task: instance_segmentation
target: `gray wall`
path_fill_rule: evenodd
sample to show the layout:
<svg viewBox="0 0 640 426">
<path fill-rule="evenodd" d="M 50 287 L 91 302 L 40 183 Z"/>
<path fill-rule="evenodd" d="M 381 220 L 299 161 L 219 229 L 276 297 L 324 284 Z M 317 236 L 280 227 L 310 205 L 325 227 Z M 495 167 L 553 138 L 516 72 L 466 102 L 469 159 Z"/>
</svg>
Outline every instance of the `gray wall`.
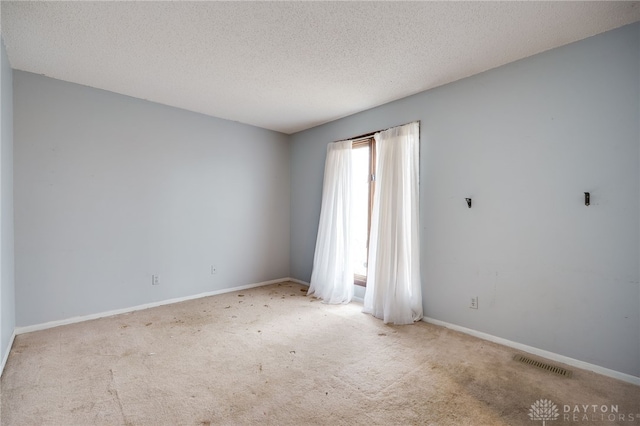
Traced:
<svg viewBox="0 0 640 426">
<path fill-rule="evenodd" d="M 0 185 L 1 189 L 0 206 L 0 353 L 0 362 L 4 358 L 15 327 L 14 262 L 13 187 L 13 88 L 12 71 L 7 57 L 3 40 L 0 37 L 0 158 Z"/>
<path fill-rule="evenodd" d="M 326 143 L 420 119 L 421 123 L 421 256 L 424 310 L 427 316 L 640 377 L 639 192 L 640 24 L 634 24 L 480 74 L 466 79 L 293 135 L 291 151 L 291 277 L 309 281 L 320 208 L 323 169 Z M 479 310 L 468 309 L 470 296 L 479 296 Z M 583 194 L 591 191 L 591 207 L 584 206 Z M 473 208 L 468 210 L 464 198 L 473 197 Z"/>
<path fill-rule="evenodd" d="M 290 181 L 288 136 L 278 133 L 20 71 L 14 71 L 16 295 L 17 325 L 25 326 L 285 277 L 289 276 L 289 241 Z M 160 286 L 151 286 L 151 274 L 160 274 Z M 218 269 L 214 276 L 209 272 L 212 264 Z"/>
</svg>

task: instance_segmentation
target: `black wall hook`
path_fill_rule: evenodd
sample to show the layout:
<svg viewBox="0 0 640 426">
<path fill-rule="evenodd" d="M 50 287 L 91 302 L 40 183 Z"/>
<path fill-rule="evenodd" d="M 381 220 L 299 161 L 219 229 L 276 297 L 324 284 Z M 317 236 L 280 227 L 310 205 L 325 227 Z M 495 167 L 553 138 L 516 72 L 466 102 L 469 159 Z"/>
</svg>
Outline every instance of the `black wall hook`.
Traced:
<svg viewBox="0 0 640 426">
<path fill-rule="evenodd" d="M 465 198 L 466 201 L 469 209 L 470 208 L 472 207 L 472 199 L 470 198 Z"/>
<path fill-rule="evenodd" d="M 590 204 L 590 193 L 588 192 L 584 192 L 585 202 L 585 206 L 589 206 Z"/>
</svg>

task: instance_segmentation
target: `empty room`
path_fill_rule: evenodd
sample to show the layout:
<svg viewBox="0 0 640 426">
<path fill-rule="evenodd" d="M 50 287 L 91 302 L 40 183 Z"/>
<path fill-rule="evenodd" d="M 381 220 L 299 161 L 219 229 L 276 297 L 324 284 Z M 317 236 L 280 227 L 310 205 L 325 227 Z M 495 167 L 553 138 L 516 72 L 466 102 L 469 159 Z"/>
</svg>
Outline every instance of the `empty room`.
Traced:
<svg viewBox="0 0 640 426">
<path fill-rule="evenodd" d="M 640 424 L 640 1 L 536 2 L 430 2 L 0 1 L 0 425 L 18 425 L 623 425 Z"/>
</svg>

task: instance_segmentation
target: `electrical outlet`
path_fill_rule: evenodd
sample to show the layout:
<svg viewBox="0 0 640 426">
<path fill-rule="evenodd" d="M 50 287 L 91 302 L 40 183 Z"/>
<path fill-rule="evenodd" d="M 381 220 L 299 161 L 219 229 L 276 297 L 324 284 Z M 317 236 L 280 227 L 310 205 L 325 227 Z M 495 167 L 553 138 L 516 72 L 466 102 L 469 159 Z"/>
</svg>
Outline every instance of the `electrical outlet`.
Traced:
<svg viewBox="0 0 640 426">
<path fill-rule="evenodd" d="M 217 273 L 217 269 L 213 264 L 211 267 L 211 275 L 215 275 Z"/>
<path fill-rule="evenodd" d="M 159 285 L 160 283 L 159 279 L 159 275 L 152 275 L 152 285 Z"/>
<path fill-rule="evenodd" d="M 475 297 L 471 297 L 470 302 L 469 308 L 474 309 L 478 309 L 478 298 L 476 295 Z"/>
</svg>

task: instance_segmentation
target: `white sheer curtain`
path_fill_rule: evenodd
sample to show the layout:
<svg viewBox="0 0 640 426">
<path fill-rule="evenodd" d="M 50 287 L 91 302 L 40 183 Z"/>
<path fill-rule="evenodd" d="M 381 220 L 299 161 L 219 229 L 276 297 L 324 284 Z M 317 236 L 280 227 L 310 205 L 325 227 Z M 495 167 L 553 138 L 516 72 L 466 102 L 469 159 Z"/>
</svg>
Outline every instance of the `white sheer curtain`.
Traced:
<svg viewBox="0 0 640 426">
<path fill-rule="evenodd" d="M 365 295 L 363 312 L 371 314 L 387 323 L 408 324 L 421 319 L 423 315 L 421 289 L 419 247 L 419 123 L 415 122 L 375 134 L 377 154 L 376 191 L 375 190 L 370 237 L 367 284 Z"/>
<path fill-rule="evenodd" d="M 327 150 L 319 226 L 316 244 L 312 274 L 308 294 L 322 299 L 324 303 L 334 304 L 349 303 L 353 296 L 354 276 L 351 251 L 351 222 L 352 140 L 329 143 Z"/>
</svg>

